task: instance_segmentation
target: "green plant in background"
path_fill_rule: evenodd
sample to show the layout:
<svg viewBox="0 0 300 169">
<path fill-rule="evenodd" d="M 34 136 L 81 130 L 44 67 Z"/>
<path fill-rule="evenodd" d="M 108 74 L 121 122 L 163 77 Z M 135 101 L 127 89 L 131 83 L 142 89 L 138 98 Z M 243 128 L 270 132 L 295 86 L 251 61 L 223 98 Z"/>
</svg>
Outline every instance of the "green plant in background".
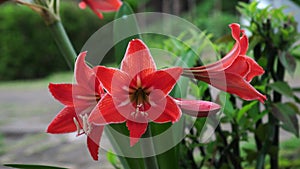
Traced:
<svg viewBox="0 0 300 169">
<path fill-rule="evenodd" d="M 22 6 L 18 6 L 8 3 L 0 5 L 0 29 L 1 33 L 0 50 L 2 51 L 0 57 L 0 81 L 8 80 L 25 79 L 41 78 L 55 72 L 71 70 L 67 66 L 58 48 L 52 39 L 52 36 L 48 29 L 43 22 L 41 18 L 28 8 Z M 70 1 L 62 2 L 60 5 L 60 14 L 61 20 L 65 27 L 66 31 L 72 42 L 76 51 L 79 52 L 86 41 L 91 35 L 103 25 L 112 20 L 114 15 L 110 14 L 105 14 L 105 19 L 101 20 L 89 10 L 82 10 L 78 9 L 77 3 Z M 104 61 L 105 63 L 114 61 L 112 57 L 106 57 Z"/>
<path fill-rule="evenodd" d="M 263 168 L 264 166 L 266 155 L 269 155 L 271 168 L 279 168 L 279 134 L 279 127 L 294 134 L 295 136 L 299 137 L 299 123 L 297 119 L 297 114 L 299 114 L 299 109 L 295 103 L 299 103 L 299 98 L 294 93 L 288 82 L 285 81 L 285 76 L 286 72 L 293 75 L 296 69 L 296 62 L 295 58 L 292 54 L 296 48 L 295 43 L 299 38 L 299 35 L 297 31 L 297 24 L 294 18 L 291 14 L 284 14 L 283 11 L 284 7 L 276 9 L 272 9 L 269 7 L 262 9 L 258 9 L 258 2 L 254 2 L 250 4 L 241 3 L 238 9 L 245 17 L 249 18 L 250 22 L 248 29 L 252 34 L 252 44 L 249 46 L 253 47 L 253 57 L 265 68 L 265 74 L 260 80 L 255 83 L 258 85 L 264 85 L 264 89 L 268 96 L 268 101 L 265 105 L 265 110 L 267 111 L 268 121 L 267 123 L 262 122 L 262 120 L 257 120 L 255 127 L 255 138 L 257 150 L 257 159 L 256 168 Z M 289 98 L 289 102 L 283 102 L 282 97 L 284 96 Z M 256 111 L 253 112 L 259 114 L 262 112 Z"/>
<path fill-rule="evenodd" d="M 285 71 L 293 75 L 296 65 L 295 57 L 291 54 L 296 53 L 297 48 L 294 44 L 299 36 L 297 29 L 297 24 L 292 15 L 282 13 L 284 8 L 272 9 L 269 7 L 262 9 L 257 8 L 258 2 L 254 2 L 250 4 L 240 3 L 238 9 L 245 17 L 249 19 L 251 25 L 246 28 L 251 32 L 250 43 L 250 50 L 247 54 L 253 56 L 264 68 L 266 73 L 260 78 L 253 79 L 252 84 L 258 89 L 267 94 L 268 99 L 264 106 L 255 101 L 251 102 L 246 101 L 240 102 L 236 97 L 232 96 L 225 97 L 220 94 L 219 99 L 224 108 L 224 117 L 221 118 L 221 124 L 216 129 L 216 140 L 206 145 L 198 145 L 191 150 L 195 151 L 197 149 L 202 155 L 202 161 L 197 163 L 194 156 L 194 162 L 198 165 L 217 168 L 243 168 L 255 165 L 257 169 L 267 166 L 266 161 L 270 162 L 270 167 L 275 169 L 279 167 L 279 128 L 285 129 L 298 137 L 299 133 L 299 124 L 296 115 L 300 113 L 295 103 L 299 102 L 299 98 L 295 95 L 293 90 L 284 79 Z M 253 141 L 250 136 L 251 132 L 255 137 L 255 147 L 245 147 L 245 143 Z M 282 102 L 282 96 L 289 98 L 290 102 Z M 195 125 L 195 131 L 201 131 L 202 127 Z M 223 124 L 230 126 L 231 130 L 222 128 Z M 192 145 L 197 143 L 197 139 L 192 140 Z M 264 117 L 268 118 L 267 122 L 261 121 Z M 224 48 L 224 44 L 221 44 L 220 50 Z"/>
</svg>

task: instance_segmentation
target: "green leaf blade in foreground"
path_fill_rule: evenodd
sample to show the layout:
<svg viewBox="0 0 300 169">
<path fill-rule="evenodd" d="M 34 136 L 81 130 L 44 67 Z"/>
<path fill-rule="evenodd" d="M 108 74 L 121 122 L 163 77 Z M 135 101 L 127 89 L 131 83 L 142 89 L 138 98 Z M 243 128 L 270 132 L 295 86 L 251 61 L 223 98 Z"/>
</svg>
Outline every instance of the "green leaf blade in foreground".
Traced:
<svg viewBox="0 0 300 169">
<path fill-rule="evenodd" d="M 4 164 L 4 166 L 9 167 L 20 169 L 68 169 L 66 168 L 51 166 L 37 165 L 29 164 Z"/>
<path fill-rule="evenodd" d="M 139 34 L 139 29 L 136 18 L 135 19 L 134 12 L 130 6 L 130 5 L 125 2 L 123 2 L 123 4 L 118 11 L 115 16 L 115 19 L 113 27 L 114 42 L 116 44 L 114 48 L 115 52 L 116 62 L 119 64 L 123 58 L 124 55 L 126 51 L 128 43 L 130 42 L 130 40 L 138 38 L 141 39 L 141 37 Z"/>
</svg>

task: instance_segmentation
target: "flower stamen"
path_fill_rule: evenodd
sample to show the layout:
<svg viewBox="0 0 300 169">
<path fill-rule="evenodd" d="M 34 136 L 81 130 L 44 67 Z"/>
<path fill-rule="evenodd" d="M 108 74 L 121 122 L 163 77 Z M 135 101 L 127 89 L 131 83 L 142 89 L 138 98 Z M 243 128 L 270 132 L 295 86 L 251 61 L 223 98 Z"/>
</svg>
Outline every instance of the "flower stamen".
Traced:
<svg viewBox="0 0 300 169">
<path fill-rule="evenodd" d="M 92 129 L 91 125 L 88 121 L 88 114 L 83 114 L 85 115 L 80 114 L 82 115 L 79 115 L 83 122 L 83 127 L 82 127 L 85 134 L 88 135 L 89 135 Z"/>
<path fill-rule="evenodd" d="M 135 112 L 131 112 L 131 114 L 130 115 L 134 117 L 135 119 L 139 116 L 137 115 L 141 115 L 143 117 L 147 117 L 148 115 L 148 113 L 140 110 L 143 106 L 143 104 L 138 104 L 136 107 L 136 108 Z"/>
</svg>

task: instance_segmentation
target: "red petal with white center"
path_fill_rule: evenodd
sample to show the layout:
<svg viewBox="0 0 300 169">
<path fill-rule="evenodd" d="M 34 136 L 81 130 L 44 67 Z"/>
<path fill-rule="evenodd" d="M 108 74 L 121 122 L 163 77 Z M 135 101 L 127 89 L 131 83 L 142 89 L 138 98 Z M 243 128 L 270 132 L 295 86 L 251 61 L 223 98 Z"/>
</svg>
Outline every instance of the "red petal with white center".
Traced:
<svg viewBox="0 0 300 169">
<path fill-rule="evenodd" d="M 172 122 L 172 123 L 176 122 L 180 119 L 181 115 L 182 114 L 180 109 L 173 99 L 169 96 L 166 96 L 165 98 L 157 100 L 155 97 L 151 97 L 150 95 L 149 99 L 150 101 L 151 107 L 148 111 L 147 109 L 148 117 L 148 118 L 157 123 L 161 123 Z"/>
<path fill-rule="evenodd" d="M 123 114 L 120 114 L 119 109 L 118 105 L 117 104 L 112 97 L 108 94 L 106 94 L 99 102 L 92 112 L 91 113 L 88 120 L 90 122 L 99 125 L 115 123 L 121 123 L 126 121 L 126 118 L 124 118 L 128 116 L 123 116 Z M 129 109 L 128 113 L 132 112 Z M 122 107 L 120 110 L 123 110 Z"/>
<path fill-rule="evenodd" d="M 74 122 L 74 118 L 78 119 L 77 118 L 75 111 L 73 107 L 66 107 L 62 109 L 52 121 L 49 125 L 46 132 L 48 133 L 57 134 L 74 132 L 78 129 L 77 128 Z"/>
<path fill-rule="evenodd" d="M 182 111 L 186 114 L 196 117 L 206 117 L 211 113 L 217 113 L 220 109 L 221 108 L 219 105 L 212 102 L 199 100 L 189 100 L 179 99 L 175 99 L 175 101 L 180 108 L 184 110 Z"/>
<path fill-rule="evenodd" d="M 139 140 L 144 133 L 145 133 L 147 129 L 148 123 L 139 123 L 128 120 L 126 124 L 127 127 L 129 131 L 130 135 L 130 146 L 134 146 Z"/>
<path fill-rule="evenodd" d="M 103 131 L 104 127 L 103 126 L 99 126 L 94 125 L 90 126 L 92 127 L 91 133 L 87 136 L 87 143 L 88 149 L 90 153 L 90 154 L 94 160 L 98 160 L 99 149 L 100 141 Z"/>
<path fill-rule="evenodd" d="M 145 75 L 149 74 L 156 70 L 156 66 L 154 61 L 147 46 L 140 40 L 138 39 L 134 39 L 129 42 L 125 55 L 121 63 L 121 70 L 125 72 L 132 77 L 136 76 L 139 73 L 144 70 L 148 70 L 143 72 Z"/>
<path fill-rule="evenodd" d="M 108 93 L 114 96 L 118 96 L 119 99 L 126 99 L 130 96 L 128 96 L 129 90 L 129 85 L 131 80 L 128 75 L 124 72 L 120 70 L 113 68 L 109 68 L 102 66 L 98 66 L 94 69 L 96 70 L 96 74 L 98 78 L 102 84 L 105 89 L 106 89 Z"/>
<path fill-rule="evenodd" d="M 143 88 L 152 90 L 157 89 L 162 91 L 167 95 L 173 88 L 180 76 L 182 72 L 182 68 L 178 67 L 173 67 L 175 68 L 170 68 L 156 71 L 142 79 L 142 86 Z"/>
</svg>

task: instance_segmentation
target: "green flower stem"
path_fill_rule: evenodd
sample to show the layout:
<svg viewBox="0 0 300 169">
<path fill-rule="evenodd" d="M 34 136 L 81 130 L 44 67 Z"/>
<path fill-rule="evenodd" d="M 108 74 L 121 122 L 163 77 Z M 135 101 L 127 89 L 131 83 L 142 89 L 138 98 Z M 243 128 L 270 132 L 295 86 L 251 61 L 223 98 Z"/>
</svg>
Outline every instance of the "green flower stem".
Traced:
<svg viewBox="0 0 300 169">
<path fill-rule="evenodd" d="M 60 51 L 64 57 L 69 67 L 73 70 L 76 57 L 77 57 L 77 55 L 69 39 L 61 22 L 59 21 L 57 21 L 52 24 L 48 25 L 49 28 L 56 43 L 59 48 Z"/>
<path fill-rule="evenodd" d="M 151 138 L 152 136 L 150 126 L 151 126 L 149 123 L 148 128 L 144 135 L 145 138 L 150 138 L 147 140 L 142 142 L 141 146 L 142 152 L 153 154 L 155 154 L 155 150 L 152 139 Z M 159 169 L 158 164 L 156 157 L 157 156 L 151 156 L 149 157 L 145 157 L 144 160 L 145 168 L 148 169 Z"/>
</svg>

